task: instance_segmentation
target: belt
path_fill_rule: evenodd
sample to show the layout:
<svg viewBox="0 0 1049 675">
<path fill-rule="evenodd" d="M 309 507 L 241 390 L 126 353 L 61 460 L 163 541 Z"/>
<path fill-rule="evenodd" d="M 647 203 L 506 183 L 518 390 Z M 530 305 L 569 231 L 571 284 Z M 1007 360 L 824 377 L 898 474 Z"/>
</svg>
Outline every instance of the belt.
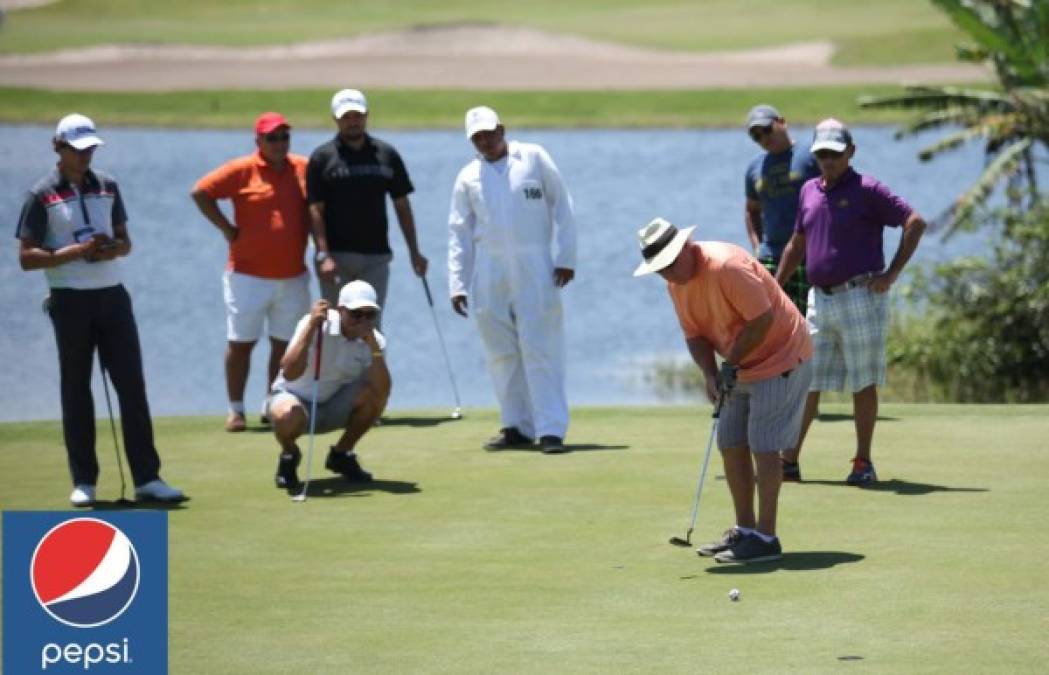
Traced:
<svg viewBox="0 0 1049 675">
<path fill-rule="evenodd" d="M 817 288 L 826 295 L 832 295 L 836 293 L 840 293 L 861 286 L 866 286 L 869 281 L 873 276 L 873 273 L 868 272 L 857 276 L 843 283 L 837 285 L 827 286 L 818 285 Z"/>
</svg>

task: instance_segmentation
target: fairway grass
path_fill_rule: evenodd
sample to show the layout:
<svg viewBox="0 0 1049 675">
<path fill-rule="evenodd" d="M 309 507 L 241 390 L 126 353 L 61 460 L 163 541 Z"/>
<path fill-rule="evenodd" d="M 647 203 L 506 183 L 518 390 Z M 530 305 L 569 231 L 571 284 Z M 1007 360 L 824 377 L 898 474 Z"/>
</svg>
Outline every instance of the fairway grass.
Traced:
<svg viewBox="0 0 1049 675">
<path fill-rule="evenodd" d="M 771 103 L 786 112 L 791 123 L 812 125 L 831 114 L 851 124 L 896 124 L 912 116 L 909 112 L 858 108 L 859 96 L 901 94 L 902 88 L 888 85 L 827 86 L 821 87 L 729 89 L 686 91 L 616 91 L 596 92 L 526 91 L 369 90 L 370 126 L 380 129 L 461 129 L 464 111 L 480 103 L 493 107 L 516 128 L 659 128 L 742 127 L 747 109 L 758 103 Z M 154 93 L 122 92 L 57 92 L 33 89 L 0 87 L 0 122 L 52 124 L 74 107 L 103 126 L 151 126 L 189 128 L 250 128 L 260 111 L 277 109 L 286 115 L 297 128 L 334 128 L 329 112 L 330 90 L 251 91 L 243 90 Z"/>
<path fill-rule="evenodd" d="M 10 13 L 4 23 L 0 53 L 35 52 L 115 43 L 259 45 L 338 39 L 381 32 L 466 23 L 516 25 L 610 42 L 667 50 L 694 51 L 738 50 L 829 39 L 840 48 L 834 62 L 844 65 L 873 65 L 951 62 L 961 34 L 933 4 L 924 0 L 881 0 L 877 3 L 835 3 L 829 9 L 827 0 L 746 0 L 708 0 L 687 3 L 676 0 L 536 0 L 527 3 L 498 1 L 479 4 L 465 0 L 355 0 L 351 3 L 328 0 L 244 0 L 221 2 L 210 0 L 67 0 L 49 6 Z"/>
<path fill-rule="evenodd" d="M 269 432 L 223 433 L 220 418 L 161 418 L 155 424 L 166 479 L 192 494 L 192 502 L 170 513 L 170 656 L 172 673 L 391 672 L 475 673 L 866 672 L 1043 672 L 1049 655 L 1049 586 L 1045 585 L 1049 538 L 1043 526 L 1049 470 L 1045 440 L 1049 406 L 884 405 L 875 438 L 875 461 L 882 482 L 873 490 L 843 486 L 854 441 L 849 407 L 825 405 L 801 461 L 806 483 L 784 485 L 780 506 L 781 565 L 718 566 L 666 541 L 686 531 L 698 468 L 710 429 L 710 408 L 586 408 L 574 410 L 567 456 L 546 456 L 532 451 L 483 452 L 478 446 L 499 425 L 494 412 L 470 409 L 455 423 L 432 411 L 394 412 L 359 445 L 362 462 L 378 479 L 372 486 L 348 486 L 323 470 L 324 455 L 335 434 L 318 437 L 312 499 L 297 505 L 271 486 L 277 448 Z M 67 472 L 58 422 L 0 424 L 0 506 L 6 510 L 67 508 Z M 728 493 L 715 456 L 702 499 L 694 542 L 708 541 L 732 523 Z M 107 422 L 99 420 L 100 498 L 113 499 L 119 491 Z M 731 587 L 742 590 L 740 603 L 726 598 Z"/>
</svg>

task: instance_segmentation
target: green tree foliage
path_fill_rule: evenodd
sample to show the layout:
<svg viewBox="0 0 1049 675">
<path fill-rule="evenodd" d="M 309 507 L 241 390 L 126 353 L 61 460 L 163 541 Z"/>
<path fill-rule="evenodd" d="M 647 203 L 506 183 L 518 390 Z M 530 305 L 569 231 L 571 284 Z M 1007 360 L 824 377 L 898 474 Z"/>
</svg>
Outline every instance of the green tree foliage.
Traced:
<svg viewBox="0 0 1049 675">
<path fill-rule="evenodd" d="M 982 221 L 977 209 L 984 205 L 996 186 L 1008 179 L 1010 201 L 1014 206 L 1031 205 L 1039 200 L 1033 150 L 1036 143 L 1049 150 L 1049 0 L 930 0 L 939 7 L 973 40 L 974 44 L 957 48 L 959 60 L 987 63 L 996 74 L 1000 87 L 992 90 L 957 87 L 910 86 L 902 95 L 882 97 L 861 97 L 860 107 L 913 109 L 920 113 L 914 121 L 897 131 L 897 138 L 933 129 L 952 127 L 956 128 L 920 152 L 920 159 L 927 161 L 970 140 L 983 139 L 988 161 L 980 178 L 957 198 L 949 210 L 936 219 L 933 225 L 946 225 L 948 234 Z"/>
<path fill-rule="evenodd" d="M 887 355 L 892 372 L 908 372 L 917 381 L 915 389 L 923 392 L 928 399 L 967 402 L 1029 402 L 1049 400 L 1049 206 L 1042 204 L 1027 211 L 1007 210 L 993 217 L 1001 223 L 1001 236 L 996 239 L 990 259 L 970 257 L 937 266 L 934 276 L 919 272 L 911 289 L 914 313 L 891 333 Z"/>
<path fill-rule="evenodd" d="M 910 290 L 913 313 L 895 326 L 889 340 L 889 361 L 895 371 L 906 371 L 933 400 L 1030 402 L 1049 400 L 1049 207 L 1038 193 L 1035 149 L 1049 150 L 1049 0 L 933 0 L 975 43 L 958 49 L 959 59 L 987 63 L 997 73 L 998 90 L 914 87 L 901 96 L 862 99 L 861 106 L 906 108 L 921 111 L 917 119 L 897 132 L 899 136 L 946 127 L 959 127 L 920 152 L 925 161 L 970 140 L 984 139 L 987 162 L 979 179 L 965 190 L 938 222 L 947 225 L 946 237 L 961 228 L 991 227 L 993 236 L 989 256 L 965 258 L 936 267 L 934 276 L 919 271 Z M 992 211 L 983 208 L 997 185 L 1007 181 L 1008 207 Z"/>
</svg>

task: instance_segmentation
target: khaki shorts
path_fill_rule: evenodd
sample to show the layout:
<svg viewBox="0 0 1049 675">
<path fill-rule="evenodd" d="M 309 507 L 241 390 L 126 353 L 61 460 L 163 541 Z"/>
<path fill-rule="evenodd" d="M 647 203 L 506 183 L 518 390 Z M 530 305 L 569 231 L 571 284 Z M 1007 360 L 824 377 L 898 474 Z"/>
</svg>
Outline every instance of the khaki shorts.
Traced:
<svg viewBox="0 0 1049 675">
<path fill-rule="evenodd" d="M 325 401 L 317 403 L 315 433 L 326 433 L 332 431 L 344 429 L 348 424 L 354 401 L 366 382 L 366 377 L 362 376 L 338 389 L 335 394 Z M 288 391 L 276 388 L 271 391 L 271 409 L 280 401 L 290 399 L 293 405 L 302 408 L 308 423 L 310 418 L 311 400 Z"/>
</svg>

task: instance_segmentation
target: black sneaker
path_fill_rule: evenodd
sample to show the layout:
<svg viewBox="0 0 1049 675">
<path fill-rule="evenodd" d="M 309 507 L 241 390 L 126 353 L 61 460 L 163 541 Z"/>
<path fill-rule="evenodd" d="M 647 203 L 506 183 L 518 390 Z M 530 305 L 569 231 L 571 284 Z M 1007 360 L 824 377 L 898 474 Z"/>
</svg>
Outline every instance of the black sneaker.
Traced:
<svg viewBox="0 0 1049 675">
<path fill-rule="evenodd" d="M 722 538 L 716 541 L 697 547 L 696 551 L 699 556 L 704 557 L 712 557 L 721 552 L 729 549 L 737 543 L 743 536 L 741 532 L 735 528 L 730 528 L 723 533 Z"/>
<path fill-rule="evenodd" d="M 785 460 L 782 460 L 782 482 L 801 482 L 802 478 L 801 479 L 800 465 L 796 462 L 789 462 Z"/>
<path fill-rule="evenodd" d="M 563 445 L 563 441 L 560 437 L 552 435 L 545 435 L 540 438 L 540 445 L 541 449 L 544 454 L 561 454 L 567 452 L 567 448 Z"/>
<path fill-rule="evenodd" d="M 857 457 L 852 459 L 853 465 L 852 470 L 846 479 L 846 484 L 858 486 L 869 485 L 877 482 L 877 477 L 874 466 L 870 461 Z"/>
<path fill-rule="evenodd" d="M 275 477 L 275 485 L 278 489 L 282 489 L 290 491 L 296 491 L 300 489 L 302 485 L 297 475 L 297 469 L 301 461 L 301 452 L 297 450 L 293 453 L 281 452 Z"/>
<path fill-rule="evenodd" d="M 515 448 L 525 448 L 533 446 L 533 439 L 524 435 L 515 427 L 509 427 L 500 429 L 499 433 L 488 440 L 482 447 L 486 450 L 501 450 Z"/>
<path fill-rule="evenodd" d="M 332 472 L 342 474 L 349 482 L 372 482 L 372 474 L 363 469 L 358 462 L 356 455 L 353 451 L 347 452 L 343 450 L 332 447 L 330 450 L 325 463 L 326 468 Z"/>
<path fill-rule="evenodd" d="M 748 533 L 740 538 L 738 542 L 731 548 L 715 555 L 714 560 L 719 563 L 754 563 L 775 561 L 782 559 L 782 550 L 778 537 L 771 542 L 767 542 L 756 534 Z"/>
</svg>

